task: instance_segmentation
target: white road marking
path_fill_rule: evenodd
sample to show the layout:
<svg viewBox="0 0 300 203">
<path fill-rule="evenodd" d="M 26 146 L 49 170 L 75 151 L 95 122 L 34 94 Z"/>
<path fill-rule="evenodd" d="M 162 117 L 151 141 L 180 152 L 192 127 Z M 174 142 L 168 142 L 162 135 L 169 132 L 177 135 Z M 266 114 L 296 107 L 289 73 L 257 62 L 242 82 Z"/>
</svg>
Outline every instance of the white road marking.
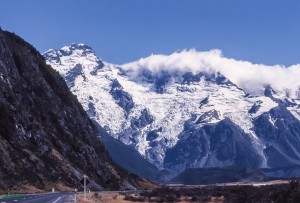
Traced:
<svg viewBox="0 0 300 203">
<path fill-rule="evenodd" d="M 62 196 L 61 196 L 52 203 L 55 203 L 60 199 L 66 195 Z"/>
<path fill-rule="evenodd" d="M 54 203 L 55 203 L 60 199 L 62 198 L 60 197 L 53 202 Z"/>
</svg>

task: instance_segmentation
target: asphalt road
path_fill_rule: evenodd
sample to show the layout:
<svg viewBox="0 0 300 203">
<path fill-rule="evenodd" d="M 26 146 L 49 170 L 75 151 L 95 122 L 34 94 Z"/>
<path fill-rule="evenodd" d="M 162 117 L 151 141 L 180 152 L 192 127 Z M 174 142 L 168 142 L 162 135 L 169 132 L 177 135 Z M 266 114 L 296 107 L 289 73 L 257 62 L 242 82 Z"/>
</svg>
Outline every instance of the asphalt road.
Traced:
<svg viewBox="0 0 300 203">
<path fill-rule="evenodd" d="M 18 203 L 65 203 L 66 200 L 69 195 L 73 195 L 70 193 L 48 193 L 50 194 L 45 194 L 27 195 L 25 196 L 20 199 L 14 200 L 10 200 L 4 201 L 0 200 L 0 203 L 13 203 L 11 202 Z"/>
</svg>

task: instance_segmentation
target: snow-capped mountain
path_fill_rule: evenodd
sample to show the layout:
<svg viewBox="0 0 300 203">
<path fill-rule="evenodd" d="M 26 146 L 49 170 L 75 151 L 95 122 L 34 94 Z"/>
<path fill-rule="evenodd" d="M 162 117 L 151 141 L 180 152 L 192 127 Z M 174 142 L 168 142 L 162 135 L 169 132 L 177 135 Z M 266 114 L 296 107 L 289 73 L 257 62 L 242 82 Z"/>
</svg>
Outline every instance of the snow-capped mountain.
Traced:
<svg viewBox="0 0 300 203">
<path fill-rule="evenodd" d="M 298 94 L 300 86 L 298 80 L 286 81 L 282 84 L 273 84 L 274 80 L 271 67 L 260 67 L 249 63 L 224 58 L 218 51 L 198 52 L 194 50 L 178 52 L 169 56 L 155 55 L 130 63 L 118 66 L 101 61 L 90 47 L 83 44 L 73 44 L 58 50 L 50 50 L 43 54 L 48 63 L 64 77 L 70 89 L 77 97 L 90 117 L 106 130 L 111 136 L 136 150 L 143 157 L 159 169 L 170 171 L 172 177 L 188 168 L 236 166 L 245 167 L 249 169 L 300 165 L 300 112 Z M 274 70 L 280 73 L 285 80 L 285 67 L 274 67 Z M 291 67 L 293 74 L 297 76 L 299 67 Z M 245 65 L 245 74 L 241 71 Z M 267 73 L 272 76 L 263 76 Z M 239 69 L 233 68 L 240 65 Z"/>
</svg>

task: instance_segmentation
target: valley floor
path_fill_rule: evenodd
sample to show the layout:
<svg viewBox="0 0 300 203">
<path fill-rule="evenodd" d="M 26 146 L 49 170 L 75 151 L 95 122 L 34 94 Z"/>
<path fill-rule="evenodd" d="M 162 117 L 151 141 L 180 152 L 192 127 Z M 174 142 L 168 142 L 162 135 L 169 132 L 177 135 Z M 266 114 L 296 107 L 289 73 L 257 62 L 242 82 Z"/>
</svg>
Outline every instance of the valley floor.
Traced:
<svg viewBox="0 0 300 203">
<path fill-rule="evenodd" d="M 115 203 L 148 202 L 178 202 L 182 203 L 195 202 L 205 202 L 209 203 L 213 202 L 226 203 L 255 203 L 259 202 L 288 203 L 300 203 L 300 180 L 293 180 L 289 181 L 285 180 L 275 180 L 277 181 L 244 183 L 242 182 L 221 184 L 189 186 L 185 185 L 170 185 L 150 190 L 124 191 L 106 191 L 92 192 L 88 194 L 85 201 L 82 191 L 76 195 L 77 203 Z M 71 203 L 75 202 L 75 193 L 61 193 L 41 193 L 29 195 L 20 195 L 0 196 L 0 203 L 5 202 L 37 202 L 39 203 L 45 200 L 58 203 Z"/>
<path fill-rule="evenodd" d="M 223 185 L 197 186 L 179 187 L 180 186 L 172 187 L 162 187 L 157 189 L 144 191 L 119 191 L 112 192 L 108 191 L 98 192 L 88 194 L 86 202 L 83 200 L 83 196 L 81 193 L 78 197 L 79 203 L 119 203 L 142 202 L 182 202 L 180 203 L 189 202 L 225 202 L 223 203 L 231 202 L 235 203 L 247 202 L 251 203 L 262 202 L 271 202 L 300 203 L 300 187 L 299 180 L 294 180 L 292 181 L 279 181 L 263 183 L 257 183 L 245 184 L 239 183 Z"/>
</svg>

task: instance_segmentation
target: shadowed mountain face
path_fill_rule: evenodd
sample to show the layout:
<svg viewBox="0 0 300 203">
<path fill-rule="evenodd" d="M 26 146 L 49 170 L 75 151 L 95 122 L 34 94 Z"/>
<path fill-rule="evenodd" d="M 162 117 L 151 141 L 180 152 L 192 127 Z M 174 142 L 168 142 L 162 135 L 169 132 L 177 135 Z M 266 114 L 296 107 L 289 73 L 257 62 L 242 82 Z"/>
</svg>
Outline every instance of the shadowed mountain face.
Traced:
<svg viewBox="0 0 300 203">
<path fill-rule="evenodd" d="M 299 151 L 300 147 L 300 123 L 287 109 L 284 105 L 285 104 L 281 104 L 277 107 L 272 109 L 268 112 L 263 114 L 254 120 L 255 131 L 256 133 L 264 143 L 267 143 L 264 152 L 267 158 L 268 166 L 272 168 L 277 167 L 286 167 L 296 165 L 300 165 L 300 155 Z"/>
<path fill-rule="evenodd" d="M 63 78 L 45 62 L 43 57 L 30 45 L 19 37 L 11 33 L 0 30 L 0 190 L 15 187 L 33 186 L 39 189 L 48 189 L 60 185 L 72 188 L 81 186 L 80 182 L 84 174 L 88 175 L 89 179 L 94 182 L 94 187 L 115 189 L 139 187 L 138 182 L 142 182 L 139 178 L 128 173 L 114 164 L 98 138 L 98 131 L 74 95 L 69 90 Z"/>
<path fill-rule="evenodd" d="M 228 118 L 214 125 L 206 126 L 200 128 L 197 126 L 193 126 L 189 127 L 180 135 L 181 137 L 180 141 L 172 148 L 166 151 L 165 166 L 167 169 L 172 170 L 179 166 L 179 169 L 184 168 L 220 167 L 233 166 L 249 168 L 259 168 L 262 161 L 260 157 L 255 154 L 255 150 L 248 135 L 243 132 L 239 127 L 235 125 Z"/>
</svg>

